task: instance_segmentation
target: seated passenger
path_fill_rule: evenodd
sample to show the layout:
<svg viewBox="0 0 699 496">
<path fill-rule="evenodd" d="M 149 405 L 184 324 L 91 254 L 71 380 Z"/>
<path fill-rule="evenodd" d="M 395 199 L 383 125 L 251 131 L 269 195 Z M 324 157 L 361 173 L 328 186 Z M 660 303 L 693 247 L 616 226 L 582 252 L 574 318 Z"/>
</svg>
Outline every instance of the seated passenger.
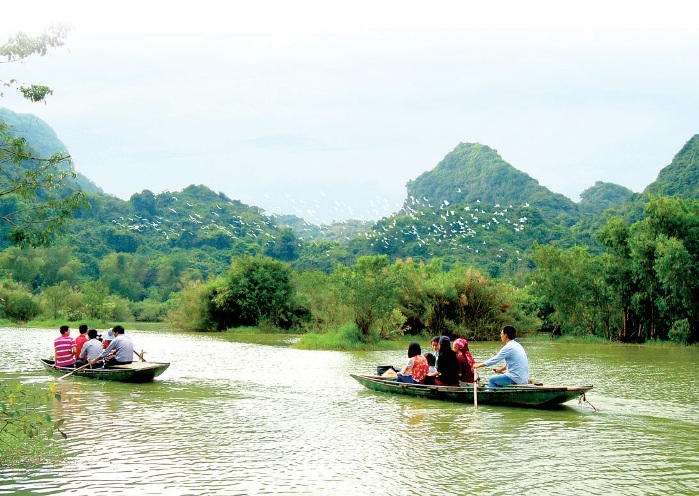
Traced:
<svg viewBox="0 0 699 496">
<path fill-rule="evenodd" d="M 70 335 L 70 329 L 68 325 L 62 325 L 59 330 L 60 336 L 54 340 L 54 362 L 57 367 L 73 367 L 75 363 L 75 341 Z"/>
<path fill-rule="evenodd" d="M 436 365 L 436 358 L 434 354 L 429 352 L 425 354 L 425 357 L 429 367 L 428 374 L 436 373 L 437 372 Z"/>
<path fill-rule="evenodd" d="M 103 348 L 105 349 L 107 348 L 109 344 L 114 338 L 113 328 L 111 328 L 107 330 L 107 334 L 106 338 L 102 341 Z"/>
<path fill-rule="evenodd" d="M 459 363 L 459 381 L 471 384 L 474 382 L 474 371 L 473 366 L 475 361 L 470 353 L 467 340 L 463 338 L 457 338 L 454 342 L 453 348 L 457 356 L 457 359 Z"/>
<path fill-rule="evenodd" d="M 414 384 L 423 382 L 429 368 L 426 358 L 422 355 L 420 346 L 416 341 L 409 344 L 408 355 L 409 360 L 405 367 L 397 374 L 396 380 L 399 382 L 410 383 Z"/>
<path fill-rule="evenodd" d="M 130 364 L 133 360 L 133 353 L 134 355 L 133 345 L 131 338 L 125 335 L 125 331 L 123 327 L 117 324 L 112 330 L 115 336 L 114 340 L 110 342 L 109 346 L 100 354 L 105 360 L 107 366 Z"/>
<path fill-rule="evenodd" d="M 98 337 L 98 333 L 96 329 L 90 329 L 87 333 L 88 341 L 83 346 L 80 353 L 79 359 L 76 363 L 76 366 L 82 366 L 92 362 L 92 367 L 98 367 L 104 365 L 101 360 L 92 361 L 99 358 L 103 350 L 102 342 L 99 341 Z"/>
<path fill-rule="evenodd" d="M 437 360 L 437 375 L 435 379 L 435 384 L 439 386 L 459 386 L 458 378 L 459 368 L 458 360 L 454 352 L 451 347 L 451 339 L 447 336 L 441 336 L 439 343 L 439 354 Z"/>
</svg>

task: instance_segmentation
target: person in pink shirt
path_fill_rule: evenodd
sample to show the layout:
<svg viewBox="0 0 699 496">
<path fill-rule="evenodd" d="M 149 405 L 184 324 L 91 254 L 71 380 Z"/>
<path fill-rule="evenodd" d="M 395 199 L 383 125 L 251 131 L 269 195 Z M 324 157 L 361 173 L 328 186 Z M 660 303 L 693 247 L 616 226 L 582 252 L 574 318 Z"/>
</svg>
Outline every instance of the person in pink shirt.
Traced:
<svg viewBox="0 0 699 496">
<path fill-rule="evenodd" d="M 75 363 L 75 342 L 70 335 L 70 328 L 66 325 L 60 326 L 60 336 L 54 340 L 54 353 L 55 365 L 61 367 L 73 367 Z"/>
<path fill-rule="evenodd" d="M 75 340 L 75 357 L 76 361 L 79 359 L 83 345 L 90 339 L 87 337 L 88 327 L 85 323 L 79 326 L 79 336 Z"/>
</svg>

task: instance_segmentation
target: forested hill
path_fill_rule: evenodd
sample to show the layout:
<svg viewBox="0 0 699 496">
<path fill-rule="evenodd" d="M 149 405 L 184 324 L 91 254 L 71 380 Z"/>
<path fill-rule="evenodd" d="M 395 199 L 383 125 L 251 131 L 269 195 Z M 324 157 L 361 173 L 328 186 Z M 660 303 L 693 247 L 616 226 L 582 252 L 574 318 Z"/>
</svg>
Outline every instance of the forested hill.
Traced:
<svg viewBox="0 0 699 496">
<path fill-rule="evenodd" d="M 671 163 L 660 171 L 656 180 L 645 188 L 644 195 L 650 195 L 677 196 L 685 198 L 699 199 L 699 134 L 695 134 L 675 156 Z"/>
<path fill-rule="evenodd" d="M 642 195 L 615 184 L 598 182 L 583 192 L 579 204 L 540 185 L 538 181 L 504 161 L 495 150 L 483 144 L 461 143 L 433 168 L 407 183 L 407 197 L 399 211 L 374 223 L 347 220 L 328 226 L 315 226 L 293 216 L 267 216 L 261 209 L 229 198 L 202 185 L 192 185 L 180 191 L 155 194 L 147 190 L 134 194 L 127 202 L 105 194 L 85 178 L 91 209 L 79 213 L 70 228 L 69 237 L 61 242 L 74 245 L 89 272 L 97 273 L 99 261 L 110 253 L 144 253 L 156 258 L 186 252 L 189 263 L 201 269 L 202 274 L 224 270 L 232 257 L 246 253 L 259 253 L 290 262 L 300 269 L 332 270 L 337 262 L 351 263 L 360 255 L 387 254 L 392 258 L 412 258 L 426 261 L 435 257 L 442 258 L 446 264 L 470 264 L 497 277 L 531 269 L 529 250 L 534 242 L 559 246 L 588 245 L 594 250 L 602 250 L 594 241 L 594 233 L 605 221 L 605 211 L 611 209 L 629 219 L 640 215 L 649 194 L 677 194 L 684 197 L 698 198 L 699 168 L 697 153 L 699 138 L 694 136 Z M 14 126 L 44 155 L 66 149 L 50 128 L 35 116 L 23 116 L 1 109 L 0 119 Z M 2 240 L 2 247 L 10 246 L 7 240 Z"/>
<path fill-rule="evenodd" d="M 426 203 L 434 204 L 472 204 L 478 202 L 488 205 L 523 205 L 527 204 L 535 207 L 546 221 L 557 221 L 571 225 L 579 219 L 578 205 L 563 195 L 554 193 L 541 185 L 527 174 L 518 170 L 503 160 L 496 151 L 485 145 L 474 143 L 461 143 L 451 152 L 433 169 L 420 175 L 414 180 L 407 183 L 407 198 L 405 208 Z"/>
<path fill-rule="evenodd" d="M 48 158 L 57 153 L 68 152 L 67 148 L 57 136 L 53 129 L 46 122 L 31 114 L 18 114 L 7 109 L 0 107 L 0 121 L 7 125 L 11 135 L 17 137 L 21 137 L 26 140 L 28 149 L 34 156 L 41 158 Z M 77 177 L 71 181 L 76 184 L 84 191 L 90 193 L 103 193 L 102 189 L 95 185 L 89 178 L 78 172 Z"/>
</svg>

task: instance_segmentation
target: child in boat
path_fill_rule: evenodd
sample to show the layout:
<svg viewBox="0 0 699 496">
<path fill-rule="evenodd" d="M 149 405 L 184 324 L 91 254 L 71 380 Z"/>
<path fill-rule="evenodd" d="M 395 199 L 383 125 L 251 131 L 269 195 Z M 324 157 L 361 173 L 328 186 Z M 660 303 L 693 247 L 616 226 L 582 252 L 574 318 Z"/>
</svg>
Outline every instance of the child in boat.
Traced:
<svg viewBox="0 0 699 496">
<path fill-rule="evenodd" d="M 428 374 L 434 374 L 437 372 L 436 365 L 436 356 L 432 353 L 429 352 L 425 354 L 425 357 L 429 367 Z"/>
<path fill-rule="evenodd" d="M 114 340 L 115 336 L 113 332 L 113 328 L 109 328 L 107 331 L 107 337 L 102 341 L 103 349 L 106 349 L 111 341 Z"/>
<path fill-rule="evenodd" d="M 467 340 L 463 338 L 459 338 L 454 341 L 453 348 L 457 356 L 457 360 L 459 361 L 459 382 L 472 383 L 474 382 L 474 372 L 473 366 L 475 361 L 470 352 L 469 349 Z"/>
<path fill-rule="evenodd" d="M 435 385 L 435 379 L 437 375 L 437 368 L 436 366 L 437 358 L 434 353 L 429 352 L 425 354 L 425 357 L 429 367 L 428 372 L 422 382 L 424 384 L 431 385 Z"/>
<path fill-rule="evenodd" d="M 425 357 L 422 355 L 420 345 L 416 341 L 409 344 L 408 353 L 408 362 L 404 368 L 398 373 L 396 379 L 398 382 L 411 383 L 421 383 L 424 379 L 429 369 L 429 366 Z"/>
</svg>

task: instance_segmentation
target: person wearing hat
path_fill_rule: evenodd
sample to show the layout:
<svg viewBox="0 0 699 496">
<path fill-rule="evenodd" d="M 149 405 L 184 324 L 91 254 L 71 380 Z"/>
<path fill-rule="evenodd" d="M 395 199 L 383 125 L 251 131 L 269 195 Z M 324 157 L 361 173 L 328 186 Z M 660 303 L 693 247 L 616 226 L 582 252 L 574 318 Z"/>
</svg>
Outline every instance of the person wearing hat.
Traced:
<svg viewBox="0 0 699 496">
<path fill-rule="evenodd" d="M 123 327 L 119 325 L 112 327 L 112 330 L 115 336 L 113 341 L 109 345 L 101 354 L 106 363 L 106 366 L 132 364 L 134 351 L 131 338 L 125 335 L 125 331 Z"/>
<path fill-rule="evenodd" d="M 463 338 L 459 338 L 454 341 L 453 348 L 457 356 L 457 359 L 459 363 L 459 381 L 470 384 L 474 382 L 474 371 L 473 366 L 475 361 L 470 352 L 469 349 L 467 340 Z"/>
<path fill-rule="evenodd" d="M 489 387 L 491 388 L 513 384 L 527 384 L 529 371 L 527 355 L 523 347 L 515 340 L 516 334 L 516 329 L 510 325 L 506 325 L 501 332 L 501 339 L 505 344 L 497 354 L 486 361 L 474 364 L 474 370 L 482 367 L 494 365 L 504 359 L 505 365 L 493 369 L 498 375 L 491 376 L 489 380 Z"/>
<path fill-rule="evenodd" d="M 107 331 L 107 336 L 102 342 L 103 347 L 105 350 L 113 339 L 114 341 L 114 335 L 113 328 L 109 328 Z"/>
</svg>

